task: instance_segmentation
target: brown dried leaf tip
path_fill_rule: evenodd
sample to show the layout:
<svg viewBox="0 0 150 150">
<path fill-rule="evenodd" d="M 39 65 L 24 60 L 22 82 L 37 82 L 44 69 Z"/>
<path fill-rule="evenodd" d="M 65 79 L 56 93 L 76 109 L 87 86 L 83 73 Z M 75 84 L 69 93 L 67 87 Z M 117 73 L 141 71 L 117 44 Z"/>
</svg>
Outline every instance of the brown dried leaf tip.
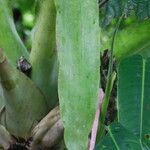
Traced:
<svg viewBox="0 0 150 150">
<path fill-rule="evenodd" d="M 32 70 L 32 66 L 31 65 L 24 56 L 21 56 L 17 62 L 17 69 L 19 70 L 28 76 L 30 76 Z"/>
</svg>

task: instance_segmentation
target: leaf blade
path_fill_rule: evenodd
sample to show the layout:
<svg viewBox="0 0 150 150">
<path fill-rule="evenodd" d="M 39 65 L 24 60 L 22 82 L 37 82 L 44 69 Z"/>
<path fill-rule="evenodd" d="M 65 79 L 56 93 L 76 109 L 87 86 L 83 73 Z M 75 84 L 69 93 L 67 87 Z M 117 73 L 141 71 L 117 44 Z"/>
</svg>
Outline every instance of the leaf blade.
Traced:
<svg viewBox="0 0 150 150">
<path fill-rule="evenodd" d="M 16 65 L 16 61 L 22 56 L 24 56 L 27 60 L 29 56 L 29 55 L 27 51 L 18 34 L 15 27 L 12 16 L 8 0 L 5 1 L 1 0 L 0 1 L 0 29 L 1 27 L 0 34 L 0 48 L 3 48 L 5 52 L 5 53 L 9 60 L 14 66 Z"/>
<path fill-rule="evenodd" d="M 92 1 L 89 0 L 85 2 L 85 1 L 74 0 L 72 1 L 62 1 L 58 0 L 56 4 L 58 13 L 57 20 L 57 40 L 58 56 L 60 64 L 59 73 L 59 93 L 61 114 L 63 119 L 65 130 L 65 141 L 68 149 L 75 150 L 83 150 L 87 148 L 88 140 L 88 135 L 91 129 L 94 116 L 96 109 L 96 105 L 98 97 L 99 83 L 99 54 L 98 50 L 99 44 L 99 38 L 98 31 L 99 33 L 98 20 L 98 9 L 96 0 Z"/>
<path fill-rule="evenodd" d="M 149 140 L 150 139 L 146 139 L 143 133 L 148 134 L 150 133 L 150 128 L 149 130 L 150 123 L 148 115 L 150 113 L 150 109 L 146 106 L 150 105 L 148 93 L 149 93 L 149 71 L 148 71 L 150 67 L 149 63 L 149 59 L 146 60 L 141 57 L 142 56 L 136 55 L 126 59 L 120 64 L 119 69 L 119 74 L 118 95 L 118 101 L 119 115 L 120 117 L 119 122 L 122 124 L 129 130 L 138 137 L 140 141 L 148 144 L 148 147 L 150 143 Z"/>
<path fill-rule="evenodd" d="M 30 55 L 30 60 L 32 67 L 32 72 L 31 77 L 33 81 L 34 81 L 44 94 L 45 96 L 50 109 L 51 109 L 57 105 L 58 101 L 58 91 L 57 84 L 58 76 L 58 62 L 56 48 L 56 28 L 56 10 L 55 5 L 53 0 L 46 0 L 42 1 L 39 1 L 39 7 L 38 18 L 36 24 L 34 28 L 33 39 L 32 49 Z"/>
<path fill-rule="evenodd" d="M 97 145 L 96 150 L 104 150 L 102 149 L 111 150 L 132 150 L 130 149 L 142 150 L 140 144 L 140 142 L 137 137 L 128 130 L 125 127 L 118 123 L 114 123 L 108 127 L 108 133 L 101 142 Z"/>
</svg>

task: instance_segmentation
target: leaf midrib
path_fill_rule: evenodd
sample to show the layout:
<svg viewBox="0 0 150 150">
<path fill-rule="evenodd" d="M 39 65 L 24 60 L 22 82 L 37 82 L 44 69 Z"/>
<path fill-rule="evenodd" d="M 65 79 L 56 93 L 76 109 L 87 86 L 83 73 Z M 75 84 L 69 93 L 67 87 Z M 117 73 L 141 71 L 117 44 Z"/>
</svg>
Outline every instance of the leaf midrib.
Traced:
<svg viewBox="0 0 150 150">
<path fill-rule="evenodd" d="M 113 142 L 117 150 L 121 150 L 120 149 L 116 141 L 115 137 L 114 137 L 112 132 L 110 126 L 108 126 L 108 130 L 109 134 L 112 139 Z"/>
<path fill-rule="evenodd" d="M 143 60 L 142 64 L 143 62 L 142 67 L 142 82 L 141 97 L 141 104 L 140 119 L 140 140 L 141 148 L 143 148 L 142 141 L 142 135 L 143 121 L 143 109 L 144 99 L 145 85 L 144 87 L 145 81 L 145 74 L 146 68 L 145 70 L 146 66 L 146 61 L 144 58 Z"/>
</svg>

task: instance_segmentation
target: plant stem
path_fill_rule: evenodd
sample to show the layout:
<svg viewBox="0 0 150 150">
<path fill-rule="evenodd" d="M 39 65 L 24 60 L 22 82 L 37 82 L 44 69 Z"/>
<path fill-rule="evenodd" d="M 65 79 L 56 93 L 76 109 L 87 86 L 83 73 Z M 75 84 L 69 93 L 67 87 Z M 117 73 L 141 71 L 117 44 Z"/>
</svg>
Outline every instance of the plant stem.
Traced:
<svg viewBox="0 0 150 150">
<path fill-rule="evenodd" d="M 100 136 L 102 132 L 103 134 L 104 126 L 103 126 L 107 112 L 107 110 L 108 106 L 111 93 L 113 87 L 113 83 L 114 83 L 116 77 L 116 73 L 114 72 L 113 74 L 113 56 L 114 46 L 115 38 L 121 22 L 124 16 L 124 12 L 123 14 L 120 18 L 115 29 L 112 40 L 111 47 L 111 54 L 109 63 L 108 76 L 108 81 L 107 79 L 105 94 L 104 99 L 102 105 L 101 111 L 100 124 Z"/>
</svg>

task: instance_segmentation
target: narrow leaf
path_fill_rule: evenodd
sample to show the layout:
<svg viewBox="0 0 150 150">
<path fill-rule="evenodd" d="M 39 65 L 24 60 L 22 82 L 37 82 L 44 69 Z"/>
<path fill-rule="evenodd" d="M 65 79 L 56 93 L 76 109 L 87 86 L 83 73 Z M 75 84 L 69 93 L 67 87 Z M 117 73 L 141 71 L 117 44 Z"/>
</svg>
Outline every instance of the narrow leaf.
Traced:
<svg viewBox="0 0 150 150">
<path fill-rule="evenodd" d="M 16 61 L 22 56 L 26 57 L 27 60 L 28 58 L 28 53 L 21 40 L 17 33 L 13 20 L 12 16 L 11 11 L 8 0 L 0 0 L 0 33 L 0 48 L 4 49 L 5 53 L 9 60 L 13 65 L 16 65 Z"/>
<path fill-rule="evenodd" d="M 33 43 L 31 52 L 30 56 L 30 60 L 32 65 L 32 79 L 42 91 L 44 94 L 46 98 L 48 104 L 50 108 L 53 108 L 56 104 L 58 100 L 57 87 L 57 83 L 58 65 L 56 53 L 56 41 L 55 37 L 56 13 L 55 5 L 53 0 L 44 0 L 40 1 L 39 2 L 39 12 L 37 22 L 34 28 Z"/>
</svg>

